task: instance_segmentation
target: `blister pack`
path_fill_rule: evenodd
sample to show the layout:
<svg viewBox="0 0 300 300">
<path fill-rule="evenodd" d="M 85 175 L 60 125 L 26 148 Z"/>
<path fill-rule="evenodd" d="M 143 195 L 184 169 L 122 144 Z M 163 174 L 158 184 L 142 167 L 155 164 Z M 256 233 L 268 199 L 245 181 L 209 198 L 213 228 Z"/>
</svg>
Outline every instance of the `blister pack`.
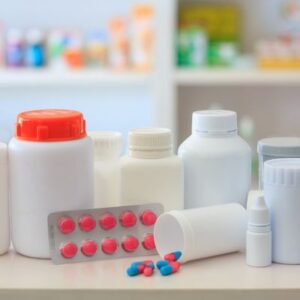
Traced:
<svg viewBox="0 0 300 300">
<path fill-rule="evenodd" d="M 113 259 L 117 258 L 153 255 L 157 254 L 153 236 L 153 228 L 158 216 L 163 213 L 163 205 L 156 203 L 151 204 L 135 205 L 81 210 L 65 211 L 51 213 L 48 217 L 48 223 L 50 254 L 52 261 L 56 264 L 61 264 L 85 261 Z"/>
</svg>

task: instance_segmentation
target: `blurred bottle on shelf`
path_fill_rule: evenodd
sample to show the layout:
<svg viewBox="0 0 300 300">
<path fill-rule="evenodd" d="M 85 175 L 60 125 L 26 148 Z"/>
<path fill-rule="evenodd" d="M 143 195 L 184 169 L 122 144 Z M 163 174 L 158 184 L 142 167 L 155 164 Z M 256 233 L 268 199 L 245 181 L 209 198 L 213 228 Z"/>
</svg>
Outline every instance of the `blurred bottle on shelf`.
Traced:
<svg viewBox="0 0 300 300">
<path fill-rule="evenodd" d="M 66 39 L 65 48 L 63 54 L 64 59 L 67 66 L 71 69 L 79 69 L 83 68 L 85 63 L 84 58 L 83 40 L 82 37 L 81 32 L 78 30 L 68 30 L 66 34 Z"/>
<path fill-rule="evenodd" d="M 46 62 L 45 47 L 45 38 L 43 33 L 41 30 L 34 28 L 35 29 L 30 29 L 26 34 L 25 61 L 27 66 L 32 67 L 37 67 L 37 68 L 45 66 Z"/>
<path fill-rule="evenodd" d="M 24 66 L 24 50 L 25 46 L 23 32 L 17 29 L 10 29 L 7 31 L 6 38 L 6 44 L 5 48 L 6 64 L 9 67 L 20 67 Z"/>
<path fill-rule="evenodd" d="M 87 65 L 90 67 L 103 67 L 107 66 L 108 62 L 108 39 L 107 34 L 104 30 L 100 30 L 98 31 L 91 31 L 87 34 L 85 44 L 85 54 Z"/>
<path fill-rule="evenodd" d="M 131 38 L 131 60 L 134 68 L 144 71 L 144 70 L 148 70 L 153 66 L 154 50 L 154 9 L 152 5 L 143 4 L 139 4 L 134 6 L 132 11 Z"/>
<path fill-rule="evenodd" d="M 129 67 L 129 46 L 128 29 L 128 25 L 126 20 L 122 17 L 115 17 L 110 20 L 109 25 L 110 37 L 109 58 L 109 62 L 112 68 L 120 70 L 125 69 Z"/>
<path fill-rule="evenodd" d="M 64 31 L 60 29 L 56 29 L 51 31 L 50 30 L 47 41 L 48 59 L 48 63 L 49 67 L 57 69 L 61 69 L 66 67 L 65 60 L 64 62 L 63 55 L 66 44 L 66 40 Z"/>
</svg>

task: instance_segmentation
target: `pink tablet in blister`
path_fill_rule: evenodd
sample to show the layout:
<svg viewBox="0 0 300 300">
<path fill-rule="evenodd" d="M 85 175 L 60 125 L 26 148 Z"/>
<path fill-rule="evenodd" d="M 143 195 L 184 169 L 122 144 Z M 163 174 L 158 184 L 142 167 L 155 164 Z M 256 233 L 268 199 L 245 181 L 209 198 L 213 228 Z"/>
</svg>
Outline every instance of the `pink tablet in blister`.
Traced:
<svg viewBox="0 0 300 300">
<path fill-rule="evenodd" d="M 163 213 L 163 206 L 155 203 L 153 204 L 137 205 L 114 207 L 69 211 L 56 212 L 49 215 L 48 221 L 50 253 L 53 263 L 58 264 L 71 263 L 83 261 L 100 260 L 128 257 L 151 255 L 157 254 L 153 236 L 153 228 L 158 216 Z"/>
</svg>

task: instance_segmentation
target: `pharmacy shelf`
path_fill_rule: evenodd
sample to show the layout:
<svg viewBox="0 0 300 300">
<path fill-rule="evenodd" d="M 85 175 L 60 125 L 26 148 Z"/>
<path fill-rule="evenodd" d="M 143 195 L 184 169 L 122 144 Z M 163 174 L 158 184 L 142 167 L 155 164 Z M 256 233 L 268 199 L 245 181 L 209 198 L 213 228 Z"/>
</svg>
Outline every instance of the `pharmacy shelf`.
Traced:
<svg viewBox="0 0 300 300">
<path fill-rule="evenodd" d="M 294 299 L 300 299 L 300 266 L 274 264 L 270 267 L 264 268 L 255 268 L 245 265 L 245 258 L 243 253 L 238 253 L 197 261 L 183 265 L 180 272 L 169 277 L 162 277 L 156 272 L 153 277 L 148 278 L 143 276 L 131 278 L 127 277 L 125 270 L 134 259 L 123 259 L 63 265 L 53 265 L 50 261 L 46 260 L 28 258 L 17 254 L 12 251 L 8 254 L 0 257 L 0 298 L 8 300 L 65 299 L 63 300 L 91 299 L 130 300 L 134 299 L 153 300 L 174 300 L 181 299 L 190 300 L 207 299 L 211 300 L 218 299 L 228 299 L 232 300 L 239 299 L 258 299 L 271 300 L 283 299 L 287 300 Z"/>
<path fill-rule="evenodd" d="M 107 86 L 134 85 L 142 85 L 147 84 L 152 77 L 150 73 L 142 73 L 131 71 L 94 70 L 73 70 L 75 71 L 67 70 L 50 70 L 46 69 L 40 70 L 4 70 L 0 71 L 0 87 L 40 87 L 49 86 L 53 87 L 62 86 L 89 86 L 94 85 Z"/>
<path fill-rule="evenodd" d="M 201 86 L 224 85 L 295 85 L 300 84 L 300 71 L 268 71 L 252 69 L 250 70 L 218 69 L 178 69 L 175 73 L 175 79 L 176 83 L 180 86 Z"/>
</svg>

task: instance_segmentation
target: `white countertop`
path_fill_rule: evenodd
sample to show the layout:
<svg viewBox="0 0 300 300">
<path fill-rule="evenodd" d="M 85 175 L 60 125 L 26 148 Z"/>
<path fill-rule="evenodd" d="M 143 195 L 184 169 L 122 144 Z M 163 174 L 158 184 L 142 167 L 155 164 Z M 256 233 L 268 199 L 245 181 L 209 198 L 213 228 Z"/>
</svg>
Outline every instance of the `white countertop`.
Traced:
<svg viewBox="0 0 300 300">
<path fill-rule="evenodd" d="M 0 299 L 60 299 L 60 295 L 64 299 L 124 299 L 141 299 L 146 300 L 156 298 L 155 300 L 162 299 L 201 299 L 243 299 L 282 299 L 300 299 L 300 266 L 274 264 L 270 267 L 264 268 L 253 268 L 246 265 L 244 253 L 236 253 L 188 263 L 182 266 L 180 272 L 168 277 L 162 277 L 157 271 L 153 277 L 140 276 L 131 278 L 126 275 L 125 271 L 127 267 L 134 259 L 124 259 L 62 265 L 54 265 L 48 260 L 41 260 L 24 257 L 11 251 L 6 255 L 0 257 Z"/>
</svg>

